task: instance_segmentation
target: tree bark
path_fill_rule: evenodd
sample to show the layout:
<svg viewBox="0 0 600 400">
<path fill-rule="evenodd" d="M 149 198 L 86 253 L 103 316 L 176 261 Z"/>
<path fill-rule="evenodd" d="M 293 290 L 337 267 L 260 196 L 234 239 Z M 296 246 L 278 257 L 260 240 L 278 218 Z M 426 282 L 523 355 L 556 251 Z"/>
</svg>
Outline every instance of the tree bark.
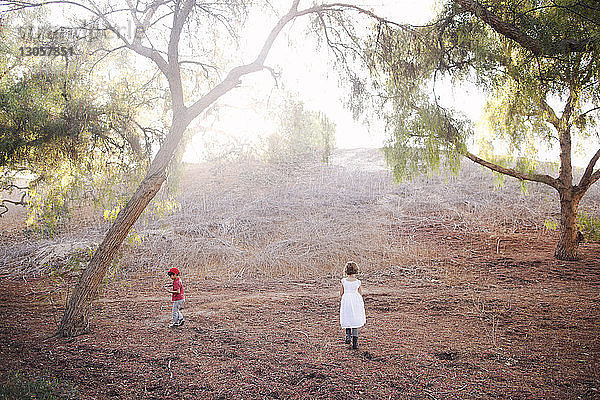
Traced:
<svg viewBox="0 0 600 400">
<path fill-rule="evenodd" d="M 559 230 L 559 240 L 555 252 L 555 258 L 562 260 L 576 260 L 579 242 L 578 233 L 578 226 L 577 213 L 580 197 L 573 194 L 573 190 L 564 190 L 559 193 L 560 197 L 561 212 Z"/>
<path fill-rule="evenodd" d="M 149 203 L 159 190 L 166 179 L 165 173 L 177 146 L 180 141 L 187 126 L 186 122 L 180 117 L 173 120 L 172 127 L 167 139 L 154 159 L 146 175 L 126 205 L 118 214 L 116 219 L 89 264 L 84 270 L 68 304 L 56 334 L 58 336 L 71 337 L 86 333 L 89 329 L 92 302 L 97 297 L 101 283 L 109 267 L 117 252 L 133 225 Z"/>
<path fill-rule="evenodd" d="M 188 125 L 209 106 L 237 85 L 242 76 L 264 69 L 264 62 L 275 40 L 286 24 L 297 17 L 318 11 L 320 7 L 314 7 L 300 11 L 296 10 L 300 0 L 293 0 L 291 9 L 279 21 L 271 31 L 256 59 L 251 63 L 234 68 L 225 79 L 189 107 L 185 105 L 178 62 L 178 50 L 179 34 L 195 0 L 187 0 L 180 14 L 175 15 L 173 28 L 171 33 L 168 52 L 168 64 L 157 51 L 143 47 L 137 40 L 127 46 L 142 55 L 154 60 L 168 80 L 173 102 L 173 119 L 170 131 L 150 166 L 147 173 L 134 194 L 120 212 L 89 264 L 83 272 L 64 313 L 61 323 L 55 335 L 67 337 L 79 335 L 89 330 L 91 306 L 99 291 L 100 285 L 112 260 L 135 222 L 166 180 L 166 170 L 179 144 Z M 126 39 L 119 35 L 118 30 L 113 29 L 126 44 Z"/>
</svg>

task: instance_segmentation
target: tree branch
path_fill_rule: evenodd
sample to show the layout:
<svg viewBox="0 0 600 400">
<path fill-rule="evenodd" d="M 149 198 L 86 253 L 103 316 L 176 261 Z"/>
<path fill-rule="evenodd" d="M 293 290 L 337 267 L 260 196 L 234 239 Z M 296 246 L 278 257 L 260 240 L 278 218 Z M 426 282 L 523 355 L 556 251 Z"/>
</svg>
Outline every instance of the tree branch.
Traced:
<svg viewBox="0 0 600 400">
<path fill-rule="evenodd" d="M 219 69 L 216 66 L 204 63 L 197 61 L 185 60 L 179 61 L 180 66 L 181 65 L 186 64 L 199 65 L 202 69 L 207 79 L 209 78 L 209 69 L 212 69 L 217 75 L 220 79 Z"/>
<path fill-rule="evenodd" d="M 321 6 L 318 6 L 318 8 L 322 8 L 323 10 L 327 10 L 334 11 L 341 8 L 344 9 L 350 9 L 374 19 L 381 23 L 395 26 L 403 30 L 408 30 L 413 31 L 411 26 L 398 23 L 384 18 L 377 15 L 372 11 L 368 10 L 356 5 L 344 3 L 333 3 L 329 4 L 325 4 Z"/>
<path fill-rule="evenodd" d="M 173 111 L 184 109 L 184 100 L 179 61 L 179 42 L 182 29 L 189 15 L 195 4 L 195 0 L 185 0 L 182 10 L 176 10 L 173 17 L 173 26 L 171 30 L 168 47 L 168 62 L 170 69 L 170 74 L 166 75 L 170 85 L 173 103 Z"/>
<path fill-rule="evenodd" d="M 590 45 L 596 43 L 599 39 L 591 37 L 581 40 L 576 40 L 566 39 L 552 43 L 552 47 L 545 46 L 538 40 L 527 35 L 516 26 L 504 21 L 488 9 L 478 1 L 470 0 L 453 0 L 464 9 L 485 22 L 494 30 L 501 35 L 513 40 L 532 52 L 536 56 L 550 56 L 575 52 L 588 52 Z"/>
<path fill-rule="evenodd" d="M 466 157 L 470 159 L 474 162 L 483 166 L 493 171 L 510 176 L 522 180 L 537 182 L 546 184 L 558 190 L 558 180 L 548 175 L 544 174 L 530 174 L 518 171 L 514 169 L 510 168 L 506 168 L 482 159 L 467 151 L 462 154 Z"/>
<path fill-rule="evenodd" d="M 185 121 L 189 123 L 219 97 L 239 84 L 239 79 L 244 75 L 264 69 L 264 62 L 276 38 L 287 23 L 299 16 L 315 11 L 315 7 L 302 11 L 297 11 L 299 0 L 294 0 L 290 11 L 282 17 L 271 31 L 264 43 L 262 48 L 255 60 L 251 63 L 233 68 L 229 73 L 226 78 L 214 87 L 211 91 L 187 108 Z"/>
<path fill-rule="evenodd" d="M 587 114 L 594 111 L 600 110 L 600 106 L 596 107 L 595 107 L 584 112 L 580 114 L 577 118 L 581 118 L 585 116 Z"/>
<path fill-rule="evenodd" d="M 25 187 L 21 187 L 15 184 L 11 184 L 13 183 L 9 184 L 8 184 L 0 186 L 0 190 L 13 192 L 12 191 L 12 189 L 17 189 L 23 191 L 25 191 L 31 189 L 27 186 Z"/>
<path fill-rule="evenodd" d="M 598 178 L 599 173 L 600 175 L 600 170 L 597 170 L 594 174 L 593 171 L 596 163 L 600 157 L 600 148 L 592 158 L 589 163 L 583 175 L 580 180 L 580 182 L 578 186 L 579 190 L 583 190 L 585 192 Z M 595 176 L 595 181 L 594 179 Z"/>
<path fill-rule="evenodd" d="M 592 175 L 589 181 L 588 188 L 600 179 L 600 169 L 599 169 Z"/>
<path fill-rule="evenodd" d="M 7 213 L 9 209 L 8 208 L 5 204 L 5 203 L 9 203 L 15 205 L 19 205 L 26 206 L 27 202 L 24 200 L 27 194 L 28 193 L 22 193 L 21 199 L 17 201 L 8 199 L 1 199 L 0 202 L 0 209 L 4 209 L 0 211 L 0 217 L 4 215 L 3 214 Z M 10 185 L 13 186 L 18 187 L 15 185 Z"/>
<path fill-rule="evenodd" d="M 560 120 L 557 116 L 554 110 L 550 107 L 544 98 L 540 99 L 540 103 L 541 107 L 546 114 L 546 120 L 549 122 L 558 130 L 560 129 Z"/>
</svg>

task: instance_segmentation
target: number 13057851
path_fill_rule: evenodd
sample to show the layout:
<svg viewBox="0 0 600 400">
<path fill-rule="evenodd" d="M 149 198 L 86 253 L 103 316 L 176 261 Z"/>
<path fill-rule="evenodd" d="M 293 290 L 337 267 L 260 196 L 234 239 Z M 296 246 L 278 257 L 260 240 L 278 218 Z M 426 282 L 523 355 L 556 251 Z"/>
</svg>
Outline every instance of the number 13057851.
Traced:
<svg viewBox="0 0 600 400">
<path fill-rule="evenodd" d="M 74 51 L 73 47 L 69 47 L 39 46 L 34 47 L 20 47 L 20 53 L 21 57 L 38 56 L 74 56 Z"/>
</svg>

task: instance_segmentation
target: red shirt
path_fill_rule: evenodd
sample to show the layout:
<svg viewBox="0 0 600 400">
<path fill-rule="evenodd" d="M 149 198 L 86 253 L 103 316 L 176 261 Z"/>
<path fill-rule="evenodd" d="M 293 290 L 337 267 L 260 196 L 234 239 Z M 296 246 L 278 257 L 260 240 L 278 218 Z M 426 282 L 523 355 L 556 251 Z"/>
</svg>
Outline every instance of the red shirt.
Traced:
<svg viewBox="0 0 600 400">
<path fill-rule="evenodd" d="M 173 290 L 175 291 L 179 289 L 180 290 L 179 294 L 172 293 L 172 301 L 175 301 L 184 299 L 184 295 L 183 286 L 180 278 L 178 276 L 173 282 Z"/>
</svg>

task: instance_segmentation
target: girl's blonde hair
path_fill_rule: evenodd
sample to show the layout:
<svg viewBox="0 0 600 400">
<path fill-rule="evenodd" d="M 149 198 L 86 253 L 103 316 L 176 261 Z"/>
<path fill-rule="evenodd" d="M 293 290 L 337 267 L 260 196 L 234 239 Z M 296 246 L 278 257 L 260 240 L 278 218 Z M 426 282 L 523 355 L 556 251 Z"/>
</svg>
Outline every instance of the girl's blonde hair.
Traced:
<svg viewBox="0 0 600 400">
<path fill-rule="evenodd" d="M 354 262 L 352 261 L 348 261 L 345 266 L 345 271 L 346 275 L 353 275 L 358 273 L 359 271 L 358 265 Z"/>
</svg>

